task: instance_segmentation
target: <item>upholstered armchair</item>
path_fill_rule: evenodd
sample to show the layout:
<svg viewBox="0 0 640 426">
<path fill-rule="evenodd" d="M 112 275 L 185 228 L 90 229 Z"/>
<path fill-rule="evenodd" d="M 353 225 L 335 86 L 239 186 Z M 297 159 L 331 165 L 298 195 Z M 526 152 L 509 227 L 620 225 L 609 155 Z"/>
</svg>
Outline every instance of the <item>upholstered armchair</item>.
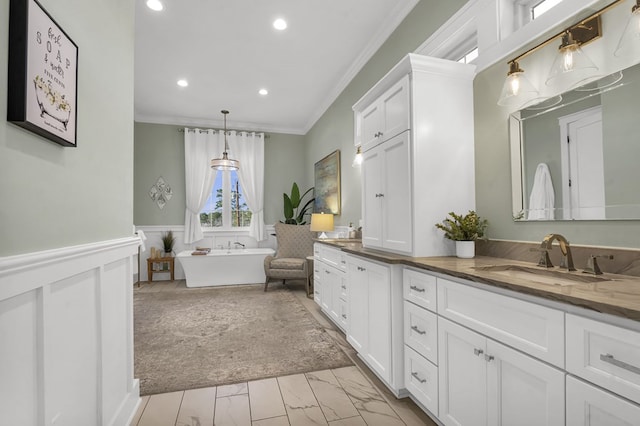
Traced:
<svg viewBox="0 0 640 426">
<path fill-rule="evenodd" d="M 268 287 L 269 281 L 273 279 L 282 279 L 284 285 L 287 279 L 302 279 L 306 280 L 308 285 L 309 276 L 311 272 L 306 258 L 313 255 L 313 234 L 310 230 L 309 225 L 292 225 L 281 223 L 275 223 L 275 229 L 277 244 L 277 250 L 275 256 L 267 256 L 264 261 L 264 268 L 266 277 L 264 291 L 266 292 Z"/>
</svg>

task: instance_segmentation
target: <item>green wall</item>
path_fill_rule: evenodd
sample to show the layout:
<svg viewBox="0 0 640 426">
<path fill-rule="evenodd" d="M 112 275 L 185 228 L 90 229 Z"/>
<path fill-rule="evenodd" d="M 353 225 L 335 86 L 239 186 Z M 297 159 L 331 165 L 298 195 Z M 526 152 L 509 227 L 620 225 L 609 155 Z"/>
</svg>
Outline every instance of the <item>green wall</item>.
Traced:
<svg viewBox="0 0 640 426">
<path fill-rule="evenodd" d="M 141 123 L 135 122 L 135 144 L 134 167 L 135 173 L 134 196 L 134 222 L 136 226 L 162 225 L 177 226 L 184 226 L 185 200 L 184 134 L 178 130 L 181 126 Z M 272 224 L 283 219 L 283 192 L 289 193 L 293 182 L 297 181 L 302 191 L 306 190 L 309 186 L 305 176 L 305 165 L 304 161 L 306 148 L 303 136 L 271 133 L 265 138 L 265 223 Z M 148 195 L 148 191 L 160 176 L 172 187 L 173 196 L 161 211 Z"/>
<path fill-rule="evenodd" d="M 307 181 L 313 183 L 313 164 L 336 149 L 341 149 L 341 168 L 342 214 L 334 219 L 337 225 L 347 225 L 350 221 L 357 225 L 362 216 L 361 203 L 361 185 L 360 170 L 350 167 L 355 154 L 354 139 L 354 118 L 352 106 L 405 55 L 416 50 L 425 40 L 467 2 L 463 0 L 448 1 L 422 0 L 416 6 L 350 83 L 331 106 L 315 124 L 306 136 L 308 148 L 307 155 Z"/>
<path fill-rule="evenodd" d="M 78 105 L 77 148 L 65 148 L 14 125 L 6 122 L 9 0 L 0 0 L 0 82 L 0 168 L 3 178 L 0 190 L 0 257 L 124 237 L 132 235 L 133 203 L 133 62 L 134 40 L 134 3 L 129 0 L 100 1 L 94 0 L 40 0 L 43 6 L 79 47 L 78 75 Z"/>
<path fill-rule="evenodd" d="M 476 181 L 476 204 L 478 213 L 489 220 L 488 238 L 522 241 L 540 241 L 547 233 L 561 233 L 574 244 L 637 248 L 640 231 L 640 221 L 592 221 L 516 222 L 512 221 L 511 192 L 510 149 L 507 129 L 508 113 L 505 108 L 500 107 L 496 104 L 504 78 L 505 63 L 498 63 L 476 75 L 474 83 Z"/>
</svg>

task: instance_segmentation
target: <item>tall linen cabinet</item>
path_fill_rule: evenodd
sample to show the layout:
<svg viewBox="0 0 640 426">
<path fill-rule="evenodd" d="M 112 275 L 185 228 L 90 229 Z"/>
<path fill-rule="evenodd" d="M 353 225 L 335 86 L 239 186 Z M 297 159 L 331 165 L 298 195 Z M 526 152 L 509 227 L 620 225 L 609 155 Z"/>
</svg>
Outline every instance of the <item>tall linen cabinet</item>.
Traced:
<svg viewBox="0 0 640 426">
<path fill-rule="evenodd" d="M 418 257 L 449 255 L 454 254 L 454 247 L 434 225 L 444 219 L 449 212 L 463 213 L 475 209 L 473 101 L 473 81 L 476 66 L 409 53 L 353 106 L 355 117 L 355 144 L 361 146 L 363 153 L 362 176 L 363 234 L 363 247 Z"/>
</svg>

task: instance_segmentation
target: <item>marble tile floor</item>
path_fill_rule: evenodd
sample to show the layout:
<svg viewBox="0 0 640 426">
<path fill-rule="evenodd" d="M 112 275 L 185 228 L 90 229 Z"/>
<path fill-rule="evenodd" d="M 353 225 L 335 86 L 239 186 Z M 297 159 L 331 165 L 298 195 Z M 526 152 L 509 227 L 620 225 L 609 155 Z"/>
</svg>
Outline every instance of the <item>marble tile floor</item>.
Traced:
<svg viewBox="0 0 640 426">
<path fill-rule="evenodd" d="M 313 300 L 306 297 L 303 285 L 299 286 L 292 285 L 291 288 L 300 301 L 335 340 L 353 361 L 355 366 L 271 378 L 224 386 L 189 390 L 149 396 L 144 396 L 131 426 L 204 426 L 245 425 L 249 426 L 308 425 L 332 425 L 336 426 L 377 425 L 383 426 L 402 425 L 436 425 L 410 398 L 397 399 L 360 360 L 341 332 L 327 319 Z M 135 286 L 134 291 L 161 291 L 173 288 L 187 288 L 184 279 L 174 281 L 142 282 L 140 287 Z"/>
</svg>

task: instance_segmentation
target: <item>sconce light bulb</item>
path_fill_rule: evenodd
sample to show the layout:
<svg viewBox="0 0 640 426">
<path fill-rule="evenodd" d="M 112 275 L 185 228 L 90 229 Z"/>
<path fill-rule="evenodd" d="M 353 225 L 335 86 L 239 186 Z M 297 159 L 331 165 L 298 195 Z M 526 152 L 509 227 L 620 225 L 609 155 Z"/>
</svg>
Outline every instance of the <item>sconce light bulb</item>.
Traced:
<svg viewBox="0 0 640 426">
<path fill-rule="evenodd" d="M 520 88 L 520 78 L 519 73 L 517 74 L 512 74 L 510 77 L 510 87 L 511 93 L 513 96 L 517 96 L 519 92 Z"/>
<path fill-rule="evenodd" d="M 563 53 L 563 71 L 566 72 L 573 70 L 574 66 L 574 60 L 573 49 L 569 48 L 566 48 Z"/>
</svg>

